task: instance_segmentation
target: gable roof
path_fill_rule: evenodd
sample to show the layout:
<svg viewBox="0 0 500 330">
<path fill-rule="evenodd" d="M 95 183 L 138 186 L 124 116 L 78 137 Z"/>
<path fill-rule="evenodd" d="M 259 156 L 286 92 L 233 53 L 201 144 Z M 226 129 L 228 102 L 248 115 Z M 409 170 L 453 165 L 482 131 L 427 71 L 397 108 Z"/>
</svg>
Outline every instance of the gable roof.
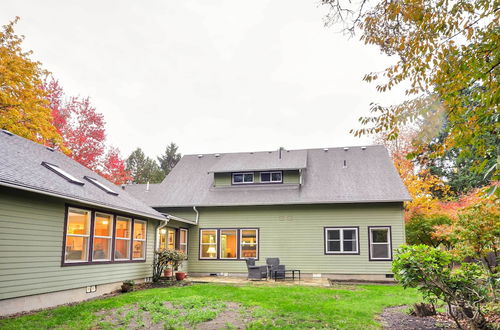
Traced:
<svg viewBox="0 0 500 330">
<path fill-rule="evenodd" d="M 149 205 L 153 207 L 229 206 L 250 205 L 316 204 L 329 203 L 352 203 L 399 202 L 411 199 L 391 160 L 387 151 L 383 146 L 376 146 L 341 148 L 296 150 L 283 151 L 294 159 L 301 159 L 305 156 L 305 166 L 302 170 L 302 184 L 247 185 L 241 186 L 213 187 L 214 172 L 223 169 L 233 171 L 237 168 L 228 164 L 230 160 L 246 169 L 269 169 L 279 161 L 271 161 L 268 157 L 278 157 L 277 152 L 232 153 L 215 156 L 214 154 L 184 156 L 162 183 L 148 193 L 144 200 Z M 244 162 L 253 157 L 249 166 Z M 344 169 L 344 159 L 347 165 Z"/>
<path fill-rule="evenodd" d="M 164 216 L 144 203 L 117 186 L 60 152 L 52 150 L 44 146 L 13 134 L 8 134 L 4 131 L 0 131 L 0 148 L 2 157 L 0 157 L 0 186 L 6 186 L 62 198 L 83 203 L 105 207 L 139 216 L 164 220 Z M 72 183 L 46 166 L 41 163 L 47 163 L 55 165 L 82 183 L 84 185 Z M 84 177 L 96 179 L 100 183 L 118 195 L 109 193 Z"/>
</svg>

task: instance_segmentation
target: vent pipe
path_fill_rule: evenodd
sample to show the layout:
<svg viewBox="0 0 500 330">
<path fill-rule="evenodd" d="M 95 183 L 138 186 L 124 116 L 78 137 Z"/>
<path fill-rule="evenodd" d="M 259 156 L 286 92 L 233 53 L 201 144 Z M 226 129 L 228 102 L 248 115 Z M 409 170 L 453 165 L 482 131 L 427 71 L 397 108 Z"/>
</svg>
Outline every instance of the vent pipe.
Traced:
<svg viewBox="0 0 500 330">
<path fill-rule="evenodd" d="M 146 185 L 146 191 L 149 191 L 149 180 Z"/>
</svg>

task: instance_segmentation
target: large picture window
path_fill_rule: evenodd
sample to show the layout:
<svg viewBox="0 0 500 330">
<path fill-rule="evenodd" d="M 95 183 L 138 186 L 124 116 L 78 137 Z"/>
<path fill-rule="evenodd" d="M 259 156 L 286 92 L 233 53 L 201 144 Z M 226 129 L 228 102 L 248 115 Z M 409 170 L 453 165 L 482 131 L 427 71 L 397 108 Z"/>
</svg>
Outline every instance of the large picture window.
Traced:
<svg viewBox="0 0 500 330">
<path fill-rule="evenodd" d="M 392 260 L 392 251 L 391 232 L 391 228 L 387 226 L 380 226 L 378 227 L 368 227 L 369 235 L 369 259 L 375 261 L 379 260 L 381 261 L 388 260 Z"/>
<path fill-rule="evenodd" d="M 220 231 L 220 259 L 237 259 L 237 252 L 238 246 L 237 248 L 238 231 L 235 229 L 225 229 Z"/>
<path fill-rule="evenodd" d="M 244 259 L 247 258 L 253 258 L 258 259 L 258 233 L 257 229 L 241 229 L 240 232 L 240 258 Z"/>
<path fill-rule="evenodd" d="M 146 242 L 147 222 L 139 220 L 134 220 L 133 231 L 133 249 L 132 254 L 133 252 L 132 259 L 137 260 L 145 259 L 146 249 Z"/>
<path fill-rule="evenodd" d="M 324 229 L 325 231 L 325 254 L 359 254 L 359 227 L 328 227 Z"/>
<path fill-rule="evenodd" d="M 200 251 L 199 258 L 201 259 L 234 260 L 239 260 L 249 258 L 253 258 L 258 259 L 259 230 L 255 228 L 220 228 L 216 229 L 200 229 L 200 243 L 199 247 Z"/>
<path fill-rule="evenodd" d="M 111 260 L 112 239 L 113 233 L 113 215 L 96 212 L 95 214 L 94 229 L 93 248 L 93 252 L 92 261 L 107 261 Z"/>
<path fill-rule="evenodd" d="M 69 208 L 67 215 L 66 241 L 65 244 L 65 254 L 64 258 L 65 262 L 87 262 L 89 259 L 89 245 L 90 235 L 91 213 L 90 211 L 73 208 Z"/>
<path fill-rule="evenodd" d="M 200 232 L 200 259 L 217 259 L 217 230 L 209 230 L 201 229 Z"/>
</svg>

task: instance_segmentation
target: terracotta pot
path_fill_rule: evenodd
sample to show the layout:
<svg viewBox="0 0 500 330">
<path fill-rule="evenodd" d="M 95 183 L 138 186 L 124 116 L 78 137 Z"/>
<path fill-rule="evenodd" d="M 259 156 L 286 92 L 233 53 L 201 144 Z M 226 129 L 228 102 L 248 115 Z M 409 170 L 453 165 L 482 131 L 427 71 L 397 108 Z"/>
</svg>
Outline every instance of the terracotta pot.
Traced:
<svg viewBox="0 0 500 330">
<path fill-rule="evenodd" d="M 167 277 L 171 277 L 173 276 L 173 272 L 171 268 L 168 268 L 164 270 L 164 276 Z"/>
<path fill-rule="evenodd" d="M 184 272 L 177 272 L 175 275 L 177 280 L 180 281 L 184 280 L 185 276 L 186 278 L 186 273 Z"/>
</svg>

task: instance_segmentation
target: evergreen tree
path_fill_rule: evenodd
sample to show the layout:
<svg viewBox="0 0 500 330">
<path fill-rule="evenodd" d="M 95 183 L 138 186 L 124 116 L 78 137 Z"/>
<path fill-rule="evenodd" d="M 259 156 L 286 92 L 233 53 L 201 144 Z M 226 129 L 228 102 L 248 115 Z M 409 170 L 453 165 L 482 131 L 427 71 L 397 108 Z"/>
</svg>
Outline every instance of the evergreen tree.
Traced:
<svg viewBox="0 0 500 330">
<path fill-rule="evenodd" d="M 130 154 L 126 161 L 126 170 L 130 172 L 134 183 L 143 184 L 148 182 L 151 183 L 160 183 L 164 179 L 165 175 L 162 170 L 154 160 L 149 157 L 145 155 L 141 148 L 138 148 Z"/>
<path fill-rule="evenodd" d="M 170 172 L 179 161 L 181 158 L 181 154 L 177 152 L 178 150 L 178 146 L 174 143 L 172 142 L 167 146 L 164 154 L 158 157 L 158 161 L 163 172 L 164 172 L 165 176 L 169 174 Z"/>
</svg>

